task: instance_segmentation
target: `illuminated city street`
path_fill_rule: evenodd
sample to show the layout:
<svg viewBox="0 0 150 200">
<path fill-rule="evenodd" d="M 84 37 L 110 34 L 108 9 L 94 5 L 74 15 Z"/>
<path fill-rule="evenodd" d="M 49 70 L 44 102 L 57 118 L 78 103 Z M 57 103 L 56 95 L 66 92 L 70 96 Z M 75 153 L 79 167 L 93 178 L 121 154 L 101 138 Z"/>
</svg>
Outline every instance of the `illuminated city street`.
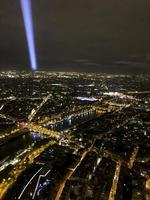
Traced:
<svg viewBox="0 0 150 200">
<path fill-rule="evenodd" d="M 110 193 L 109 198 L 109 200 L 115 200 L 116 191 L 117 189 L 117 185 L 119 180 L 119 176 L 120 172 L 121 164 L 119 161 L 117 164 L 116 162 L 116 169 L 113 181 Z"/>
<path fill-rule="evenodd" d="M 150 198 L 150 180 L 149 178 L 146 182 L 146 200 L 149 200 Z"/>
<path fill-rule="evenodd" d="M 130 160 L 128 164 L 128 166 L 131 170 L 132 168 L 138 153 L 139 149 L 139 147 L 135 147 L 133 152 L 132 153 Z"/>
</svg>

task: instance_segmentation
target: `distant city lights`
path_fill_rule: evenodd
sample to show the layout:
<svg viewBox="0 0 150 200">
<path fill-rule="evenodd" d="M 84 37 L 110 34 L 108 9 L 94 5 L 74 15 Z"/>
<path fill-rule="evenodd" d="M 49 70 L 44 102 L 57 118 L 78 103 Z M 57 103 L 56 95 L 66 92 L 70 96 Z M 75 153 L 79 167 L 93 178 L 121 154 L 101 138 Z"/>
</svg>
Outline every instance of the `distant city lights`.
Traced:
<svg viewBox="0 0 150 200">
<path fill-rule="evenodd" d="M 95 101 L 99 100 L 93 97 L 76 97 L 77 100 L 86 101 L 90 101 L 92 102 Z"/>
</svg>

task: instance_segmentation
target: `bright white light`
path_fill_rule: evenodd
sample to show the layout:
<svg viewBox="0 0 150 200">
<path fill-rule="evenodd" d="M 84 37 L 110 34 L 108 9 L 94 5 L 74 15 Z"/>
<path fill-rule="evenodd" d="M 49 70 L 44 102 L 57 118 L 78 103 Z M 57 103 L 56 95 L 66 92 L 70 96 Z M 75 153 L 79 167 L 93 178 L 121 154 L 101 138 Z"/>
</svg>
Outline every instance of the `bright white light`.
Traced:
<svg viewBox="0 0 150 200">
<path fill-rule="evenodd" d="M 36 70 L 37 68 L 36 54 L 35 50 L 34 35 L 33 24 L 32 17 L 32 13 L 31 0 L 20 0 L 22 13 L 24 22 L 25 29 L 27 41 L 28 46 L 28 50 L 29 54 L 30 62 L 32 69 L 32 70 Z"/>
</svg>

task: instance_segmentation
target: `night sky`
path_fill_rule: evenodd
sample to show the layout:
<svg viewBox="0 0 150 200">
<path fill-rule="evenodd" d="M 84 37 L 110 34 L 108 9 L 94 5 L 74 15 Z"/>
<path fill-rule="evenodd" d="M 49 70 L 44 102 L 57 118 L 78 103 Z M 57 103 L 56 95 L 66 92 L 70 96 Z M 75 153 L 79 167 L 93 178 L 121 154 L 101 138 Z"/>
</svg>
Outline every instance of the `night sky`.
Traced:
<svg viewBox="0 0 150 200">
<path fill-rule="evenodd" d="M 83 71 L 87 72 L 92 71 L 114 73 L 150 73 L 150 0 L 32 0 L 32 8 L 35 33 L 35 38 L 38 66 L 38 70 L 77 71 Z M 20 0 L 0 0 L 0 69 L 3 70 L 15 69 L 22 70 L 26 70 L 30 69 L 30 67 L 26 40 L 20 5 Z"/>
</svg>

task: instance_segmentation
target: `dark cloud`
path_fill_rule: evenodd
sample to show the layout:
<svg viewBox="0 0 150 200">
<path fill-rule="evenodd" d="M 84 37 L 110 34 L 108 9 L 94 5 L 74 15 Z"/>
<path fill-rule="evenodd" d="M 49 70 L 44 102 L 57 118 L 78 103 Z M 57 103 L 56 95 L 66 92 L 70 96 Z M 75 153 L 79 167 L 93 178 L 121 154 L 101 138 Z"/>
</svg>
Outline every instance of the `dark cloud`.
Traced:
<svg viewBox="0 0 150 200">
<path fill-rule="evenodd" d="M 150 72 L 149 61 L 150 63 L 150 25 L 150 16 L 149 12 L 150 4 L 150 0 L 104 0 L 106 1 L 98 0 L 36 0 L 32 0 L 36 43 L 38 61 L 39 65 L 39 69 L 79 71 L 81 70 L 85 71 L 114 72 L 132 72 L 145 73 Z M 0 69 L 11 69 L 14 65 L 18 69 L 29 69 L 29 65 L 27 48 L 21 14 L 19 0 L 0 0 Z M 83 62 L 74 62 L 78 60 L 86 60 Z M 122 61 L 127 63 L 125 65 Z M 138 64 L 133 64 L 133 62 Z"/>
</svg>

